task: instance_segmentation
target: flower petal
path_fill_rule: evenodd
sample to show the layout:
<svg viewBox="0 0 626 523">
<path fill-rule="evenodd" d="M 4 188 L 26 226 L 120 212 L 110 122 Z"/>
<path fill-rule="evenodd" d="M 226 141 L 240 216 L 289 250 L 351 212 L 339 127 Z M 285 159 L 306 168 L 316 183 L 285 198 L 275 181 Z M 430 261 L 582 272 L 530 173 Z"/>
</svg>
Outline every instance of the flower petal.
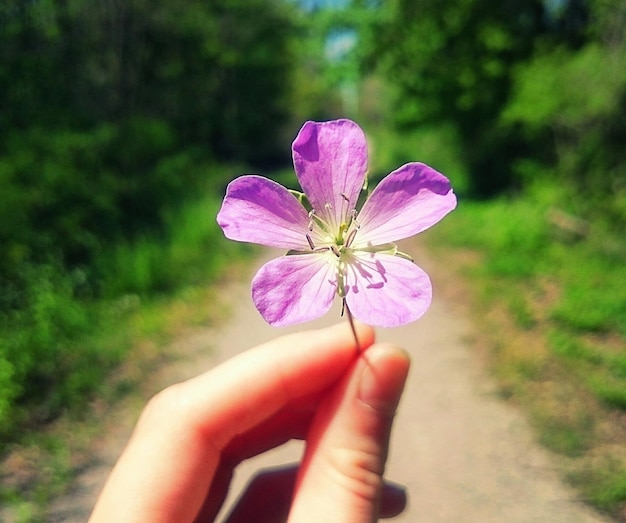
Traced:
<svg viewBox="0 0 626 523">
<path fill-rule="evenodd" d="M 294 195 L 281 185 L 264 177 L 249 174 L 233 180 L 228 186 L 222 206 L 217 216 L 217 220 L 227 238 L 234 240 L 255 243 L 268 246 L 290 249 L 310 250 L 306 237 L 309 219 L 307 211 Z"/>
<path fill-rule="evenodd" d="M 272 260 L 260 268 L 252 282 L 252 298 L 257 308 L 265 320 L 273 326 L 285 326 L 316 319 L 322 316 L 330 309 L 336 290 L 336 257 L 330 252 L 286 256 Z"/>
<path fill-rule="evenodd" d="M 346 303 L 354 317 L 367 324 L 383 327 L 394 327 L 406 324 L 420 318 L 429 308 L 432 297 L 432 287 L 429 276 L 418 266 L 403 258 L 386 254 L 353 253 L 353 262 L 349 266 L 346 276 Z"/>
<path fill-rule="evenodd" d="M 446 177 L 423 163 L 408 163 L 391 173 L 379 183 L 367 200 L 357 218 L 360 225 L 360 229 L 353 244 L 354 249 L 369 245 L 379 245 L 410 237 L 432 226 L 456 207 L 456 198 Z"/>
<path fill-rule="evenodd" d="M 293 161 L 296 174 L 303 190 L 316 213 L 328 223 L 334 230 L 338 230 L 338 226 L 345 222 L 356 205 L 359 194 L 364 182 L 367 169 L 367 143 L 364 133 L 358 125 L 350 120 L 343 119 L 319 123 L 310 121 L 304 124 L 293 143 Z"/>
</svg>

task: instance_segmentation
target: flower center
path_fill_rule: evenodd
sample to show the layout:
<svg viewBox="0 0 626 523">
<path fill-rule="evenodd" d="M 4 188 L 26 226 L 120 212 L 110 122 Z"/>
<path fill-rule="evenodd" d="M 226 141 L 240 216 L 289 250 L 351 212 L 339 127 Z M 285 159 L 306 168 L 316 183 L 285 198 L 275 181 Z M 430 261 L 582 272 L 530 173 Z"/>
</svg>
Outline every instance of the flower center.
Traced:
<svg viewBox="0 0 626 523">
<path fill-rule="evenodd" d="M 360 226 L 356 218 L 357 214 L 356 208 L 350 212 L 347 220 L 343 222 L 338 226 L 337 230 L 333 230 L 329 223 L 321 217 L 313 209 L 309 213 L 309 221 L 308 232 L 306 236 L 307 241 L 312 251 L 322 252 L 330 250 L 339 258 L 350 248 L 360 228 Z M 330 209 L 330 204 L 327 204 L 325 208 Z"/>
</svg>

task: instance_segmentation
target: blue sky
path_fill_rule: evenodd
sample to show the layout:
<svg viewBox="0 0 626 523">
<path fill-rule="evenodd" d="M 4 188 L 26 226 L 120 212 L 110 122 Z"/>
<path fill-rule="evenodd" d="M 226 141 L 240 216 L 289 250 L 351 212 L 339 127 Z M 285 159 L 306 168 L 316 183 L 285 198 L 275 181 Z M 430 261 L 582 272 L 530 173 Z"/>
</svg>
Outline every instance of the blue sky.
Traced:
<svg viewBox="0 0 626 523">
<path fill-rule="evenodd" d="M 347 6 L 350 0 L 294 0 L 294 2 L 299 4 L 305 9 L 310 10 L 316 7 L 326 7 L 341 8 Z"/>
<path fill-rule="evenodd" d="M 350 30 L 344 30 L 340 31 L 336 31 L 330 34 L 327 39 L 325 51 L 326 57 L 332 61 L 341 60 L 346 54 L 352 50 L 356 43 L 356 35 L 354 31 Z"/>
</svg>

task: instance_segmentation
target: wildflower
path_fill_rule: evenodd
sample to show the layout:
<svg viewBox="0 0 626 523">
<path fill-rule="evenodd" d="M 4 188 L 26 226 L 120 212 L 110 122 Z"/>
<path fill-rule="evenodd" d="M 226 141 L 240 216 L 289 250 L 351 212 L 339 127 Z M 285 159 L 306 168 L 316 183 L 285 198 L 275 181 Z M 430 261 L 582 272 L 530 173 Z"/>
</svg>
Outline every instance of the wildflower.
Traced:
<svg viewBox="0 0 626 523">
<path fill-rule="evenodd" d="M 252 282 L 252 298 L 263 318 L 272 325 L 283 326 L 316 319 L 329 311 L 336 293 L 342 300 L 346 310 L 362 322 L 377 326 L 394 327 L 416 320 L 425 313 L 431 302 L 432 288 L 429 276 L 406 255 L 398 251 L 395 242 L 414 235 L 434 225 L 456 206 L 456 198 L 446 177 L 423 163 L 408 163 L 386 176 L 373 191 L 359 210 L 357 204 L 366 179 L 367 163 L 367 143 L 361 127 L 346 119 L 319 123 L 306 121 L 292 145 L 294 169 L 304 193 L 296 193 L 269 179 L 254 175 L 241 176 L 230 183 L 217 219 L 225 234 L 230 239 L 286 249 L 287 255 L 270 261 L 260 268 Z"/>
</svg>

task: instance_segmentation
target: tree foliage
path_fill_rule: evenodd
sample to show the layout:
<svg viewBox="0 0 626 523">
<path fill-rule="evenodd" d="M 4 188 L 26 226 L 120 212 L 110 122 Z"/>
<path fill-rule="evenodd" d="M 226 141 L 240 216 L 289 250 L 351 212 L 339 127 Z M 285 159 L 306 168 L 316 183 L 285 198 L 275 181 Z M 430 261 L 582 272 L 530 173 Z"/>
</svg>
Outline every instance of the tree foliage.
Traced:
<svg viewBox="0 0 626 523">
<path fill-rule="evenodd" d="M 470 188 L 475 195 L 486 196 L 520 185 L 529 177 L 529 165 L 555 168 L 574 185 L 606 195 L 623 187 L 626 162 L 623 151 L 624 133 L 623 114 L 626 83 L 624 76 L 624 35 L 626 28 L 623 3 L 616 0 L 571 0 L 560 2 L 537 0 L 507 0 L 495 3 L 484 0 L 390 0 L 387 4 L 388 18 L 382 17 L 376 30 L 381 36 L 373 58 L 395 91 L 393 119 L 403 129 L 447 121 L 457 128 L 462 156 L 471 175 Z M 530 171 L 543 172 L 540 167 Z"/>
<path fill-rule="evenodd" d="M 269 141 L 273 133 L 262 130 L 277 126 L 285 116 L 284 100 L 292 63 L 288 45 L 291 29 L 287 12 L 276 3 L 251 0 L 203 2 L 178 0 L 149 2 L 144 0 L 93 2 L 86 0 L 41 0 L 30 5 L 26 4 L 2 27 L 2 68 L 0 72 L 2 130 L 32 127 L 35 122 L 56 127 L 68 124 L 85 126 L 104 121 L 121 121 L 138 116 L 165 120 L 172 126 L 177 138 L 186 144 L 210 145 L 221 156 L 258 160 L 274 153 L 276 144 Z"/>
<path fill-rule="evenodd" d="M 80 404 L 122 357 L 122 347 L 101 349 L 96 333 L 113 320 L 107 318 L 118 295 L 174 288 L 191 275 L 181 274 L 188 261 L 201 256 L 207 272 L 223 254 L 210 251 L 219 230 L 212 217 L 217 210 L 199 206 L 195 200 L 223 187 L 234 174 L 216 165 L 232 162 L 260 166 L 288 160 L 283 138 L 292 99 L 295 31 L 291 9 L 279 0 L 21 0 L 0 3 L 0 330 L 0 438 L 17 435 L 27 424 L 48 420 L 67 408 Z"/>
<path fill-rule="evenodd" d="M 283 159 L 282 130 L 288 115 L 293 61 L 291 12 L 279 2 L 259 0 L 165 0 L 93 1 L 85 0 L 42 0 L 18 2 L 0 12 L 0 181 L 3 189 L 0 195 L 0 270 L 4 276 L 25 261 L 46 262 L 51 256 L 71 265 L 88 264 L 101 245 L 158 226 L 164 212 L 195 194 L 207 176 L 196 166 L 210 160 L 267 164 Z"/>
<path fill-rule="evenodd" d="M 537 0 L 509 0 L 495 3 L 484 0 L 444 1 L 426 0 L 396 0 L 393 4 L 393 16 L 387 27 L 382 28 L 381 53 L 384 57 L 385 74 L 397 91 L 394 117 L 398 125 L 408 127 L 443 121 L 453 122 L 459 131 L 464 159 L 473 173 L 472 184 L 476 193 L 490 193 L 501 189 L 510 183 L 511 179 L 507 169 L 507 159 L 521 146 L 513 129 L 503 129 L 498 126 L 498 117 L 507 100 L 511 87 L 510 69 L 511 65 L 527 58 L 532 52 L 533 38 L 543 31 L 541 1 Z"/>
<path fill-rule="evenodd" d="M 589 18 L 585 32 L 585 40 L 576 48 L 561 46 L 541 47 L 528 62 L 514 71 L 514 90 L 502 117 L 504 124 L 521 126 L 528 137 L 535 141 L 545 136 L 554 161 L 549 164 L 567 191 L 574 211 L 590 217 L 602 216 L 619 229 L 626 224 L 626 153 L 623 145 L 626 141 L 626 124 L 623 117 L 626 106 L 626 7 L 622 2 L 608 1 L 589 2 Z"/>
</svg>

